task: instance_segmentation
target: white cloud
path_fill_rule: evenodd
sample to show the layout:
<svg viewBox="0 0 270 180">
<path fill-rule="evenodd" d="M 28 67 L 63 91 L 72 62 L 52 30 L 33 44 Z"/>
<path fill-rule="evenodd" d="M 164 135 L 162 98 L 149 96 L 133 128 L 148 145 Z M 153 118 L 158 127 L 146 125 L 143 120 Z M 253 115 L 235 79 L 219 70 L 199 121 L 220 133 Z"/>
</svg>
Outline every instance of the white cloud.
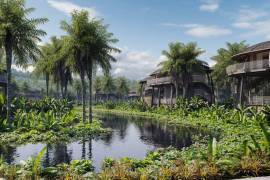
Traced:
<svg viewBox="0 0 270 180">
<path fill-rule="evenodd" d="M 201 11 L 214 12 L 218 10 L 219 9 L 219 5 L 220 1 L 218 0 L 202 0 L 202 3 L 199 8 Z"/>
<path fill-rule="evenodd" d="M 75 10 L 84 10 L 88 11 L 90 16 L 92 17 L 96 17 L 98 14 L 98 13 L 95 8 L 91 7 L 83 7 L 73 3 L 66 1 L 52 0 L 48 0 L 49 5 L 54 8 L 62 12 L 63 12 L 68 15 Z"/>
<path fill-rule="evenodd" d="M 138 80 L 143 78 L 150 74 L 152 72 L 157 69 L 157 66 L 162 59 L 153 57 L 149 52 L 145 51 L 140 52 L 138 51 L 134 51 L 126 49 L 127 50 L 123 50 L 120 54 L 114 54 L 114 57 L 118 60 L 117 62 L 113 64 L 112 73 L 112 75 L 117 76 L 125 76 L 128 78 Z"/>
<path fill-rule="evenodd" d="M 254 9 L 246 7 L 242 7 L 239 11 L 235 18 L 234 17 L 235 20 L 232 26 L 236 28 L 247 30 L 247 32 L 243 33 L 242 36 L 245 37 L 256 36 L 260 35 L 266 37 L 264 38 L 270 39 L 270 20 L 267 19 L 269 15 L 270 14 L 266 11 L 262 9 Z"/>
<path fill-rule="evenodd" d="M 202 38 L 215 37 L 221 36 L 228 35 L 232 33 L 230 29 L 226 28 L 224 28 L 214 25 L 193 24 L 180 24 L 167 22 L 165 23 L 161 23 L 162 26 L 173 27 L 186 28 L 186 34 L 196 37 Z"/>
<path fill-rule="evenodd" d="M 228 35 L 232 33 L 230 29 L 220 27 L 213 25 L 212 26 L 199 24 L 188 24 L 183 26 L 186 28 L 187 28 L 186 34 L 196 37 L 202 38 L 215 37 L 221 36 Z"/>
</svg>

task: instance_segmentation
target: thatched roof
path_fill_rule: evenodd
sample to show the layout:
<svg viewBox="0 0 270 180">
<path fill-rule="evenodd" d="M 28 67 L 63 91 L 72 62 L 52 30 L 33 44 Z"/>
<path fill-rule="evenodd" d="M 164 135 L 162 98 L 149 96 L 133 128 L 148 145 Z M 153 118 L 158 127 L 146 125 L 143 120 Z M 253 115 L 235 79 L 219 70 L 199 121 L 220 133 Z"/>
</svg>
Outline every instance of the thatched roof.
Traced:
<svg viewBox="0 0 270 180">
<path fill-rule="evenodd" d="M 263 51 L 268 50 L 270 50 L 270 41 L 264 41 L 266 42 L 262 42 L 248 47 L 242 52 L 233 56 L 232 58 L 235 59 L 241 56 L 242 56 L 246 55 L 250 53 Z"/>
</svg>

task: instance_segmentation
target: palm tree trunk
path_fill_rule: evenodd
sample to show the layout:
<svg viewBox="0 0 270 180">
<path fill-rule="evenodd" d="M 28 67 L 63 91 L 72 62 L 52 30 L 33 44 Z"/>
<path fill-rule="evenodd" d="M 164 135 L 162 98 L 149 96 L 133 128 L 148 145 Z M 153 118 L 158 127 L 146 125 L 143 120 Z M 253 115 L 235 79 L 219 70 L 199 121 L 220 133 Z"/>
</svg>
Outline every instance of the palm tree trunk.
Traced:
<svg viewBox="0 0 270 180">
<path fill-rule="evenodd" d="M 45 74 L 46 88 L 46 95 L 48 98 L 49 94 L 49 73 L 47 73 Z"/>
<path fill-rule="evenodd" d="M 61 98 L 66 98 L 64 96 L 64 92 L 63 87 L 64 89 L 62 82 L 60 87 L 61 93 Z"/>
<path fill-rule="evenodd" d="M 183 89 L 183 90 L 182 94 L 183 98 L 187 98 L 187 88 L 188 84 L 187 79 L 187 74 L 184 72 L 182 75 Z"/>
<path fill-rule="evenodd" d="M 83 105 L 82 115 L 83 123 L 85 123 L 86 115 L 86 101 L 85 97 L 86 93 L 85 82 L 85 76 L 84 72 L 81 72 L 80 75 L 82 87 L 82 107 Z"/>
<path fill-rule="evenodd" d="M 8 128 L 10 128 L 11 124 L 11 104 L 10 106 L 12 96 L 11 91 L 10 82 L 11 84 L 11 73 L 12 55 L 12 47 L 11 42 L 9 37 L 11 36 L 7 35 L 7 37 L 5 41 L 5 48 L 6 58 L 7 74 L 7 78 L 6 101 L 6 107 L 7 109 L 6 114 L 7 112 L 6 116 L 8 124 Z"/>
<path fill-rule="evenodd" d="M 92 121 L 92 65 L 91 63 L 88 74 L 89 86 L 89 114 L 88 119 L 90 124 Z"/>
<path fill-rule="evenodd" d="M 92 123 L 92 77 L 89 77 L 89 116 L 88 117 L 89 123 Z"/>
<path fill-rule="evenodd" d="M 64 97 L 67 98 L 67 82 L 65 82 L 64 89 Z"/>
</svg>

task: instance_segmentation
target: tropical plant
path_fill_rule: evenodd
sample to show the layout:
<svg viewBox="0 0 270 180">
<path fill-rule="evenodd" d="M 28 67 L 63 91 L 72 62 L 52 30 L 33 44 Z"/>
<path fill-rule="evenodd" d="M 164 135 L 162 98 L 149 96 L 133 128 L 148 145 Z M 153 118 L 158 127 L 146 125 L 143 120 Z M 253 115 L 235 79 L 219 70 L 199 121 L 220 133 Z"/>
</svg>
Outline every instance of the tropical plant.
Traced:
<svg viewBox="0 0 270 180">
<path fill-rule="evenodd" d="M 115 85 L 115 83 L 113 78 L 110 74 L 106 74 L 104 77 L 103 86 L 103 90 L 105 94 L 106 92 L 107 96 L 107 101 L 109 98 L 109 94 L 114 92 L 115 88 L 116 90 Z"/>
<path fill-rule="evenodd" d="M 198 60 L 198 56 L 202 54 L 204 51 L 197 47 L 197 44 L 192 42 L 185 44 L 178 42 L 174 43 L 170 43 L 169 45 L 169 49 L 167 52 L 166 50 L 162 51 L 162 53 L 166 58 L 166 60 L 160 63 L 159 66 L 161 67 L 161 71 L 168 74 L 172 76 L 174 85 L 176 90 L 176 97 L 180 96 L 179 95 L 179 93 L 180 83 L 182 86 L 182 90 L 183 88 L 182 95 L 185 98 L 189 97 L 188 96 L 188 89 L 192 79 L 191 73 L 195 70 L 202 70 L 204 64 L 205 65 L 207 64 L 206 63 L 202 61 Z"/>
<path fill-rule="evenodd" d="M 116 79 L 116 90 L 119 96 L 120 95 L 122 97 L 127 95 L 129 91 L 128 82 L 126 78 L 124 77 L 120 77 Z"/>
<path fill-rule="evenodd" d="M 41 53 L 42 53 L 38 60 L 35 64 L 35 68 L 34 73 L 39 76 L 39 75 L 43 74 L 45 76 L 46 90 L 46 96 L 49 96 L 49 86 L 51 70 L 52 59 L 51 44 L 47 43 L 41 47 Z"/>
<path fill-rule="evenodd" d="M 25 66 L 28 60 L 37 60 L 37 56 L 40 52 L 40 51 L 37 45 L 37 41 L 41 41 L 40 37 L 46 34 L 45 32 L 37 28 L 38 25 L 46 22 L 48 20 L 45 18 L 41 18 L 37 19 L 33 18 L 27 18 L 28 14 L 34 10 L 33 8 L 25 8 L 25 0 L 2 0 L 0 3 L 0 43 L 5 50 L 6 59 L 7 77 L 7 91 L 6 95 L 7 113 L 7 118 L 10 125 L 11 121 L 10 105 L 11 99 L 11 89 L 10 85 L 11 81 L 11 64 L 14 63 L 21 66 Z M 14 62 L 11 61 L 14 60 Z"/>
<path fill-rule="evenodd" d="M 229 89 L 231 84 L 231 80 L 228 76 L 226 72 L 226 67 L 234 63 L 232 59 L 232 56 L 237 54 L 241 52 L 245 49 L 246 49 L 248 45 L 247 45 L 245 41 L 242 41 L 238 43 L 237 42 L 233 43 L 226 42 L 226 48 L 221 48 L 217 50 L 217 55 L 213 56 L 211 59 L 216 63 L 213 68 L 213 72 L 212 74 L 213 80 L 217 87 L 222 88 Z"/>
</svg>

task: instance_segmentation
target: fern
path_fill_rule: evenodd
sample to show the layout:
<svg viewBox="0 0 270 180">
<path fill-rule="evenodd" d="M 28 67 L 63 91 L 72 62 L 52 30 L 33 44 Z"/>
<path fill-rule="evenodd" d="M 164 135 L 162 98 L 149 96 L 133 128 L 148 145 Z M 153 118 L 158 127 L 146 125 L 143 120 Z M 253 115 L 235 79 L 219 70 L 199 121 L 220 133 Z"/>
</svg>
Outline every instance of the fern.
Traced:
<svg viewBox="0 0 270 180">
<path fill-rule="evenodd" d="M 41 161 L 41 159 L 45 152 L 46 148 L 46 146 L 42 148 L 42 149 L 35 158 L 34 161 L 34 163 L 32 169 L 33 173 L 37 175 L 40 167 Z"/>
</svg>

